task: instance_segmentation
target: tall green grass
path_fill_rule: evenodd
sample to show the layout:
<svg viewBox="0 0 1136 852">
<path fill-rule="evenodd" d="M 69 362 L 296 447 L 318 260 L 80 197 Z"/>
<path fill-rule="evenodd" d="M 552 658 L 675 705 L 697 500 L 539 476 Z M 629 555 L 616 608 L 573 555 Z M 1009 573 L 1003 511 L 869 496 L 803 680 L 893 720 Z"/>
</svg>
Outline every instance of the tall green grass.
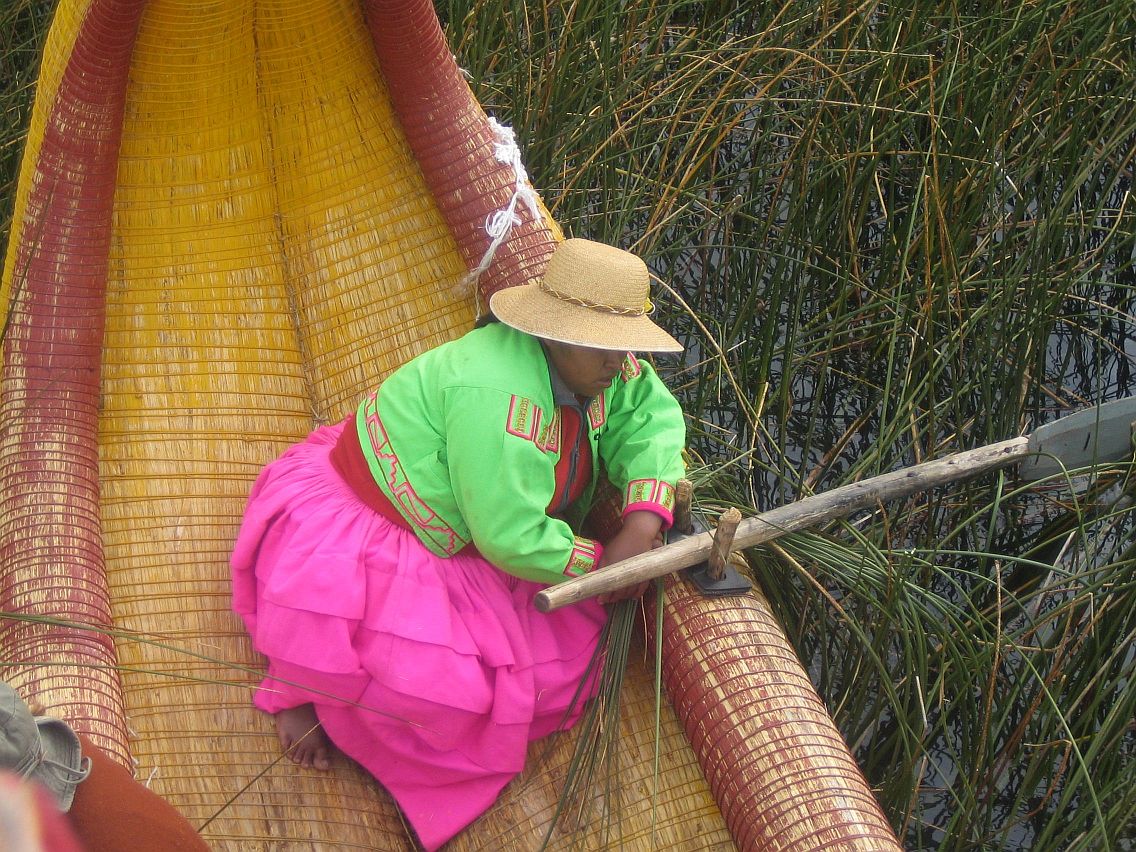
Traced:
<svg viewBox="0 0 1136 852">
<path fill-rule="evenodd" d="M 703 502 L 760 509 L 903 465 L 1023 433 L 1076 407 L 1133 393 L 1136 225 L 1130 193 L 1136 144 L 1136 22 L 1130 0 L 1115 2 L 691 2 L 445 0 L 439 3 L 453 46 L 485 108 L 516 129 L 536 185 L 568 231 L 633 247 L 648 255 L 669 293 L 659 298 L 661 318 L 688 343 L 684 361 L 663 363 L 690 416 Z M 792 638 L 902 837 L 912 849 L 1132 849 L 1136 814 L 1133 518 L 1126 468 L 1025 488 L 1005 473 L 890 505 L 843 524 L 782 540 L 750 555 Z"/>
<path fill-rule="evenodd" d="M 43 42 L 55 3 L 41 0 L 5 0 L 0 6 L 0 250 L 6 253 L 20 158 L 29 120 Z"/>
<path fill-rule="evenodd" d="M 437 0 L 454 49 L 485 109 L 516 129 L 532 180 L 566 230 L 644 252 L 662 281 L 658 317 L 688 344 L 684 358 L 659 362 L 689 413 L 701 503 L 758 510 L 898 466 L 1021 433 L 1082 405 L 1133 394 L 1136 221 L 1131 196 L 1136 140 L 1136 21 L 1132 0 L 878 3 L 655 0 Z M 749 555 L 783 623 L 900 834 L 911 849 L 1132 850 L 1136 844 L 1136 580 L 1130 469 L 1120 467 L 1027 487 L 1003 473 L 885 506 L 831 527 L 782 539 Z M 0 11 L 0 233 L 6 243 L 15 176 L 50 0 L 9 0 Z"/>
</svg>

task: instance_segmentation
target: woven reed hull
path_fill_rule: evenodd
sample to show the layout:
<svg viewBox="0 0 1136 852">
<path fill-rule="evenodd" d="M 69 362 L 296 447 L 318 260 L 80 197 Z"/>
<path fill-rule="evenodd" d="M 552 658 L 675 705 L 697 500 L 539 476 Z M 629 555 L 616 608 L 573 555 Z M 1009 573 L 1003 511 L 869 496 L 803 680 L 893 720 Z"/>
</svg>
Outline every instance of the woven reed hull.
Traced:
<svg viewBox="0 0 1136 852">
<path fill-rule="evenodd" d="M 62 0 L 47 46 L 3 278 L 6 317 L 0 462 L 1 646 L 10 681 L 66 716 L 184 812 L 217 849 L 411 848 L 396 808 L 372 780 L 344 761 L 326 776 L 281 763 L 270 722 L 249 708 L 260 665 L 229 607 L 227 562 L 249 486 L 261 466 L 318 423 L 335 421 L 400 362 L 470 327 L 473 297 L 456 284 L 487 247 L 482 222 L 509 198 L 513 174 L 494 159 L 490 129 L 453 63 L 429 3 L 422 0 L 217 0 Z M 597 819 L 580 834 L 585 848 L 729 849 L 895 849 L 895 838 L 759 595 L 720 608 L 672 585 L 664 618 L 664 678 L 677 710 L 662 708 L 663 759 L 652 813 L 655 725 L 652 674 L 638 662 L 629 672 L 620 767 L 620 826 L 607 835 Z M 493 810 L 453 842 L 453 849 L 535 848 L 547 829 L 572 742 L 567 736 L 553 746 L 535 745 L 530 768 Z M 542 268 L 559 232 L 547 217 L 518 225 L 481 279 L 486 291 L 531 280 Z"/>
</svg>

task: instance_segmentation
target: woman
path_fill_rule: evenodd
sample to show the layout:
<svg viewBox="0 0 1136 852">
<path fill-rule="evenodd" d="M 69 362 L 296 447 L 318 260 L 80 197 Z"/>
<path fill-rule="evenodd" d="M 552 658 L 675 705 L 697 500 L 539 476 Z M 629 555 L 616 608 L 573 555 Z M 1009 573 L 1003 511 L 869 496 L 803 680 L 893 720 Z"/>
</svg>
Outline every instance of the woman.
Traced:
<svg viewBox="0 0 1136 852">
<path fill-rule="evenodd" d="M 656 547 L 671 515 L 685 437 L 682 412 L 649 365 L 636 360 L 631 351 L 680 351 L 682 346 L 649 319 L 649 276 L 644 262 L 629 252 L 573 238 L 558 245 L 541 282 L 494 293 L 489 306 L 498 320 L 414 359 L 391 375 L 343 424 L 321 428 L 266 467 L 254 486 L 233 556 L 234 604 L 269 666 L 255 705 L 274 716 L 282 745 L 296 763 L 328 769 L 329 740 L 369 770 L 392 793 L 428 850 L 441 845 L 488 807 L 523 764 L 528 742 L 573 724 L 595 683 L 588 670 L 606 614 L 600 602 L 588 601 L 547 614 L 536 612 L 531 599 L 542 588 Z M 577 534 L 601 470 L 624 494 L 622 529 L 605 544 Z"/>
</svg>

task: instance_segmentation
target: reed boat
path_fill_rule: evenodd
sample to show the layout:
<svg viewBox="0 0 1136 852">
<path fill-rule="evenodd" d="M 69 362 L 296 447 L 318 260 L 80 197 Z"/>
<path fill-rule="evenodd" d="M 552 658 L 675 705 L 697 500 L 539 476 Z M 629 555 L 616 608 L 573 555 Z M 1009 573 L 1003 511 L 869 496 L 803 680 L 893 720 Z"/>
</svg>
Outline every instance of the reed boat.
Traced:
<svg viewBox="0 0 1136 852">
<path fill-rule="evenodd" d="M 342 418 L 370 388 L 403 361 L 470 328 L 479 297 L 538 277 L 561 231 L 528 185 L 508 132 L 483 112 L 458 68 L 428 0 L 61 0 L 46 44 L 3 274 L 4 323 L 0 465 L 0 647 L 5 679 L 73 724 L 181 811 L 215 849 L 414 849 L 393 801 L 371 778 L 342 757 L 328 774 L 282 761 L 272 722 L 250 707 L 262 666 L 229 606 L 228 560 L 250 484 L 264 464 L 315 426 Z M 537 849 L 551 833 L 550 848 L 806 850 L 897 850 L 897 838 L 759 590 L 730 598 L 707 598 L 680 578 L 669 579 L 662 613 L 647 614 L 648 633 L 661 624 L 663 704 L 656 713 L 654 654 L 631 654 L 622 702 L 617 784 L 584 803 L 570 829 L 553 819 L 574 743 L 572 735 L 534 744 L 528 767 L 492 809 L 448 845 L 452 849 Z M 512 225 L 489 236 L 486 222 Z"/>
</svg>

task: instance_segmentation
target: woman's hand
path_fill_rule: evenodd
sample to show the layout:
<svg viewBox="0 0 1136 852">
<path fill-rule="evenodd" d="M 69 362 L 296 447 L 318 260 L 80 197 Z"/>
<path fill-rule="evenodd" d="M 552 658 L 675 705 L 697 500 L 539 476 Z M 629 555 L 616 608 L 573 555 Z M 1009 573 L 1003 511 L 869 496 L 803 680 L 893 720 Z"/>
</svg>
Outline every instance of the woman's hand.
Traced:
<svg viewBox="0 0 1136 852">
<path fill-rule="evenodd" d="M 598 570 L 602 570 L 608 566 L 648 551 L 662 545 L 662 518 L 653 512 L 645 511 L 633 511 L 624 517 L 622 529 L 605 545 Z M 603 604 L 613 603 L 623 600 L 641 597 L 649 586 L 649 580 L 645 582 L 606 593 L 598 596 L 599 602 Z"/>
</svg>

